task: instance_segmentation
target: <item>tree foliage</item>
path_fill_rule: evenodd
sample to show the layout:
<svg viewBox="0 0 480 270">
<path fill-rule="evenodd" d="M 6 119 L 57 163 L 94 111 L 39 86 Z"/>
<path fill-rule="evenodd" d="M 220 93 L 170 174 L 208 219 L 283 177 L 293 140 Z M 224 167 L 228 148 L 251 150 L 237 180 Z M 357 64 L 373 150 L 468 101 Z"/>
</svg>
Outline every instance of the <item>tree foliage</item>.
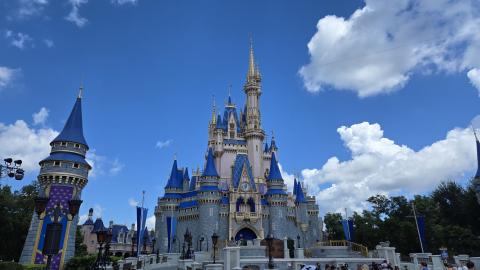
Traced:
<svg viewBox="0 0 480 270">
<path fill-rule="evenodd" d="M 466 188 L 454 182 L 441 183 L 429 196 L 422 196 L 418 195 L 409 200 L 403 196 L 397 196 L 387 197 L 383 195 L 372 196 L 367 200 L 371 205 L 371 209 L 358 213 L 353 214 L 356 242 L 363 244 L 372 249 L 381 241 L 390 241 L 391 245 L 397 248 L 397 252 L 407 255 L 412 252 L 421 252 L 415 221 L 413 217 L 412 202 L 414 203 L 418 214 L 425 217 L 426 245 L 425 252 L 438 253 L 440 247 L 447 247 L 451 254 L 469 254 L 473 256 L 480 256 L 480 206 L 477 201 L 472 182 Z M 343 230 L 341 224 L 341 215 L 337 213 L 328 213 L 325 217 L 326 228 L 330 239 L 344 239 Z"/>
<path fill-rule="evenodd" d="M 32 184 L 24 186 L 20 191 L 12 191 L 10 186 L 0 186 L 0 215 L 1 219 L 0 226 L 0 238 L 4 244 L 0 245 L 0 260 L 7 261 L 18 261 L 27 235 L 34 208 L 34 198 L 38 193 L 38 182 L 33 182 Z"/>
</svg>

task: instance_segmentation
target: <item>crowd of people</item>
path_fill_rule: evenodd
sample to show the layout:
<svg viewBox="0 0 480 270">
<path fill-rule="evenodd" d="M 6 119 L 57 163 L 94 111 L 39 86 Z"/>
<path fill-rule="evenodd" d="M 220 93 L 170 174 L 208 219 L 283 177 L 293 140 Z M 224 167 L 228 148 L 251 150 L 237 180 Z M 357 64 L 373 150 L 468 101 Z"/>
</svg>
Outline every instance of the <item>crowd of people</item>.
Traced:
<svg viewBox="0 0 480 270">
<path fill-rule="evenodd" d="M 399 270 L 399 266 L 392 267 L 391 263 L 388 263 L 386 259 L 380 264 L 373 262 L 369 265 L 365 264 L 359 265 L 357 270 Z M 444 270 L 475 270 L 475 266 L 473 262 L 470 261 L 466 263 L 456 266 L 452 264 L 446 263 L 444 265 Z M 326 264 L 323 270 L 351 270 L 346 262 L 345 264 L 336 265 L 334 264 Z M 321 264 L 317 263 L 316 265 L 303 265 L 301 270 L 321 270 Z M 427 262 L 421 262 L 420 265 L 419 270 L 433 270 L 428 268 Z"/>
</svg>

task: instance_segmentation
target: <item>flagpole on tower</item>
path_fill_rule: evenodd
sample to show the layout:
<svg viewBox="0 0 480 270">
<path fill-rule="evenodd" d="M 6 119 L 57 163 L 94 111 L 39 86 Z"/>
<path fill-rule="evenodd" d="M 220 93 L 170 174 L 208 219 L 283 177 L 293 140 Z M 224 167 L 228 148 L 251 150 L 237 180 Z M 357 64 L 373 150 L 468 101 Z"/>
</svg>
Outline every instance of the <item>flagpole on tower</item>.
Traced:
<svg viewBox="0 0 480 270">
<path fill-rule="evenodd" d="M 415 206 L 413 200 L 412 202 L 412 207 L 415 221 L 418 235 L 419 240 L 422 253 L 424 253 L 423 243 L 422 242 L 422 238 L 420 234 L 420 231 L 417 219 L 416 211 Z"/>
</svg>

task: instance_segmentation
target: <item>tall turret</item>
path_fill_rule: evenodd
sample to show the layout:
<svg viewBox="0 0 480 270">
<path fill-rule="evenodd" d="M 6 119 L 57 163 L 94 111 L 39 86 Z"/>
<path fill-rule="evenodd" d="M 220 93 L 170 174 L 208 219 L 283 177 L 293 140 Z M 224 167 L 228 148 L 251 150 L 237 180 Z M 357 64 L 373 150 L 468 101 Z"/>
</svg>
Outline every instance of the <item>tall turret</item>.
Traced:
<svg viewBox="0 0 480 270">
<path fill-rule="evenodd" d="M 262 149 L 263 142 L 265 135 L 261 125 L 260 101 L 261 91 L 261 76 L 258 67 L 255 62 L 253 47 L 253 43 L 252 40 L 250 44 L 249 63 L 246 82 L 244 86 L 244 91 L 246 95 L 246 107 L 244 112 L 246 120 L 245 135 L 247 142 L 247 146 L 249 159 L 252 166 L 254 177 L 257 178 L 262 177 L 261 161 L 263 156 Z"/>
<path fill-rule="evenodd" d="M 41 252 L 44 241 L 46 224 L 53 222 L 52 209 L 57 203 L 64 209 L 68 209 L 70 199 L 80 199 L 82 190 L 88 182 L 88 174 L 91 169 L 91 167 L 84 158 L 89 148 L 83 134 L 82 109 L 82 88 L 80 88 L 79 94 L 63 129 L 57 137 L 50 143 L 51 147 L 51 151 L 50 155 L 39 163 L 41 167 L 40 172 L 37 178 L 42 188 L 40 195 L 50 197 L 46 209 L 40 220 L 36 214 L 33 215 L 27 238 L 21 255 L 20 262 L 28 264 L 45 264 L 44 257 Z M 60 242 L 60 252 L 52 258 L 52 269 L 61 269 L 64 263 L 74 255 L 76 226 L 78 222 L 78 215 L 76 215 L 72 221 L 68 220 L 66 215 L 62 214 L 59 221 L 62 225 L 62 238 Z"/>
<path fill-rule="evenodd" d="M 272 153 L 269 174 L 267 178 L 267 187 L 268 189 L 265 195 L 268 201 L 270 218 L 270 228 L 266 228 L 268 232 L 272 233 L 275 238 L 282 239 L 287 235 L 287 228 L 284 221 L 286 219 L 287 211 L 287 195 L 284 189 L 284 181 L 279 168 L 276 160 L 275 153 Z"/>
</svg>

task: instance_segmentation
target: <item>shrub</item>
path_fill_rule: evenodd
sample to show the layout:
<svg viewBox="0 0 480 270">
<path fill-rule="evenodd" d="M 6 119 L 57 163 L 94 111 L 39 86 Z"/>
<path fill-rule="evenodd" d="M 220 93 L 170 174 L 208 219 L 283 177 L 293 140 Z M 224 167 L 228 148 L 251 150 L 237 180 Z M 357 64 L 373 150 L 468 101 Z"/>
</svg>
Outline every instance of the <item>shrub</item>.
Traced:
<svg viewBox="0 0 480 270">
<path fill-rule="evenodd" d="M 96 259 L 96 255 L 86 255 L 88 256 L 83 256 L 75 257 L 71 258 L 66 264 L 65 266 L 65 270 L 88 270 L 94 264 Z"/>
<path fill-rule="evenodd" d="M 0 270 L 23 270 L 23 269 L 22 265 L 15 262 L 0 262 Z"/>
</svg>

